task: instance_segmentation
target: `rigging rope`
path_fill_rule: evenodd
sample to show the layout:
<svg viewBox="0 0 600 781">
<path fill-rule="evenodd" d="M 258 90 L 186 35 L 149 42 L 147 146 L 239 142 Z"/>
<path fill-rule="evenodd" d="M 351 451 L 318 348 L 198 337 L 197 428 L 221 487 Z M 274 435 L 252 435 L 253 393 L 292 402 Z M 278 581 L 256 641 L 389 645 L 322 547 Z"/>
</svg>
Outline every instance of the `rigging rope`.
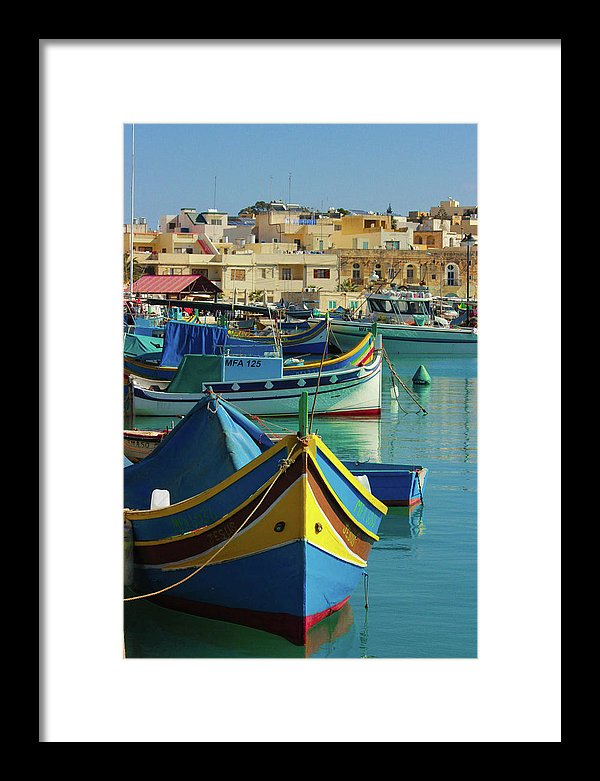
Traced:
<svg viewBox="0 0 600 781">
<path fill-rule="evenodd" d="M 263 502 L 273 487 L 280 476 L 285 472 L 292 462 L 292 455 L 298 446 L 297 442 L 289 453 L 287 458 L 281 460 L 278 465 L 278 471 L 270 485 L 266 490 L 260 500 L 247 517 L 227 540 L 201 565 L 192 572 L 177 582 L 156 591 L 132 597 L 127 597 L 122 600 L 128 602 L 146 598 L 158 595 L 184 583 L 195 575 L 210 563 L 239 533 Z"/>
</svg>

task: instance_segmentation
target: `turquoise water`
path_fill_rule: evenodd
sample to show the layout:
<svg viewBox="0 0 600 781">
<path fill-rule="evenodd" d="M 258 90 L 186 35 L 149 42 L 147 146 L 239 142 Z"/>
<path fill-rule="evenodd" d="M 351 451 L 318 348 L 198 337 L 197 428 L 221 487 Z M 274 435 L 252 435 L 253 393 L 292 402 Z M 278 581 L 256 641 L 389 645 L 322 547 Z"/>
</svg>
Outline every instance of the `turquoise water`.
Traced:
<svg viewBox="0 0 600 781">
<path fill-rule="evenodd" d="M 475 357 L 412 356 L 392 359 L 396 372 L 416 394 L 428 414 L 423 414 L 401 388 L 398 402 L 392 394 L 392 377 L 386 366 L 383 381 L 383 407 L 381 420 L 365 420 L 315 418 L 314 429 L 341 460 L 421 464 L 429 469 L 423 504 L 410 512 L 405 508 L 390 508 L 379 529 L 380 540 L 373 546 L 366 575 L 343 610 L 322 622 L 312 630 L 306 650 L 262 631 L 170 611 L 142 599 L 124 605 L 125 650 L 128 658 L 473 658 L 477 656 L 477 365 Z M 422 363 L 433 380 L 429 386 L 412 386 L 411 378 Z M 139 418 L 135 424 L 141 428 L 164 428 L 166 418 Z M 294 430 L 295 419 L 270 419 L 268 425 L 275 430 Z"/>
</svg>

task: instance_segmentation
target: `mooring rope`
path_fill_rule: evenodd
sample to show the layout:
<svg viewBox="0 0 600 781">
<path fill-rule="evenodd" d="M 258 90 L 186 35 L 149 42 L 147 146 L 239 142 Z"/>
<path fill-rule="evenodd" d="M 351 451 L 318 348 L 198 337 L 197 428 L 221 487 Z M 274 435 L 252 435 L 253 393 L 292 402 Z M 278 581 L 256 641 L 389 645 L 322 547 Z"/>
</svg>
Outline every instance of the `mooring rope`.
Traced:
<svg viewBox="0 0 600 781">
<path fill-rule="evenodd" d="M 424 503 L 422 491 L 420 476 L 419 472 L 415 469 L 415 474 L 417 481 L 419 489 L 419 493 L 421 501 L 421 503 L 424 507 Z"/>
<path fill-rule="evenodd" d="M 133 597 L 127 597 L 122 600 L 128 602 L 143 599 L 163 593 L 173 588 L 182 584 L 194 576 L 211 562 L 238 534 L 261 505 L 275 484 L 278 479 L 287 469 L 292 463 L 292 456 L 298 445 L 303 444 L 303 440 L 299 440 L 290 451 L 287 457 L 281 460 L 278 465 L 278 471 L 271 484 L 266 490 L 260 500 L 247 517 L 227 540 L 201 565 L 192 572 L 177 582 L 156 591 L 141 595 L 137 595 Z"/>
<path fill-rule="evenodd" d="M 392 375 L 398 382 L 403 388 L 409 396 L 421 410 L 426 414 L 428 414 L 427 410 L 422 406 L 414 393 L 413 393 L 399 376 L 392 365 L 384 347 L 382 350 L 385 359 Z"/>
<path fill-rule="evenodd" d="M 256 415 L 245 409 L 237 403 L 227 399 L 223 399 L 227 404 L 238 410 L 250 419 L 257 422 L 267 430 L 270 428 L 273 433 L 277 433 L 273 427 L 268 425 L 263 419 Z M 281 426 L 281 429 L 287 433 L 292 434 L 298 433 L 295 430 L 286 428 L 285 426 Z M 222 398 L 222 394 L 215 394 L 218 399 Z"/>
<path fill-rule="evenodd" d="M 316 403 L 319 390 L 322 370 L 323 364 L 324 362 L 328 344 L 330 327 L 330 323 L 329 318 L 327 318 L 326 327 L 325 341 L 318 372 L 317 384 L 315 390 L 311 412 L 310 421 L 308 429 L 311 433 Z"/>
</svg>

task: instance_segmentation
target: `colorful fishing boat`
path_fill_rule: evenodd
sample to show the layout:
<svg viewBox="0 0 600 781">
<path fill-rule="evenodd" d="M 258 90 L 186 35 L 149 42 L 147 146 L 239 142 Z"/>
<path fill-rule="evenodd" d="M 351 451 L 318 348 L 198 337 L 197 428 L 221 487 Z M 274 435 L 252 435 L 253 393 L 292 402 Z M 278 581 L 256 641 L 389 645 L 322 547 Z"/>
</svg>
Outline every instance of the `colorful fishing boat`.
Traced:
<svg viewBox="0 0 600 781">
<path fill-rule="evenodd" d="M 133 378 L 134 415 L 147 416 L 175 416 L 188 414 L 199 400 L 210 390 L 239 407 L 248 415 L 269 416 L 295 416 L 302 393 L 308 392 L 312 405 L 315 398 L 314 414 L 374 416 L 381 416 L 382 354 L 376 348 L 370 360 L 358 366 L 324 371 L 300 372 L 290 376 L 283 373 L 282 358 L 246 358 L 231 356 L 186 355 L 178 376 L 163 390 L 143 386 Z"/>
<path fill-rule="evenodd" d="M 294 361 L 293 356 L 305 355 L 314 360 L 328 354 L 328 323 L 319 323 L 318 328 L 305 329 L 300 333 L 288 336 L 283 335 L 278 343 L 272 336 L 235 337 L 227 328 L 221 326 L 197 324 L 180 321 L 168 321 L 165 327 L 162 347 L 141 352 L 132 348 L 124 350 L 124 369 L 127 373 L 139 378 L 153 380 L 165 383 L 173 379 L 185 355 L 192 354 L 217 355 L 233 354 L 257 357 L 273 355 L 280 355 Z"/>
<path fill-rule="evenodd" d="M 250 344 L 254 346 L 266 345 L 268 349 L 273 349 L 280 345 L 284 355 L 310 354 L 318 356 L 328 352 L 328 325 L 327 318 L 322 318 L 308 327 L 300 327 L 292 331 L 280 329 L 277 325 L 249 334 L 245 331 L 228 329 L 227 343 L 230 347 L 242 346 Z"/>
<path fill-rule="evenodd" d="M 324 360 L 304 359 L 290 357 L 283 361 L 283 375 L 291 377 L 301 374 L 318 372 L 320 367 L 326 371 L 337 371 L 341 369 L 364 365 L 372 359 L 375 349 L 375 333 L 369 332 L 355 345 L 345 353 L 328 358 Z M 139 385 L 146 387 L 154 386 L 162 390 L 166 389 L 173 380 L 185 370 L 185 356 L 177 368 L 173 367 L 160 367 L 161 373 L 161 380 L 153 376 L 145 376 L 155 374 L 156 364 L 150 365 L 150 371 L 146 371 L 148 364 L 131 354 L 125 358 L 124 372 L 134 377 Z M 242 357 L 237 351 L 233 350 L 233 356 Z"/>
<path fill-rule="evenodd" d="M 132 463 L 137 463 L 150 454 L 164 437 L 171 431 L 175 424 L 174 420 L 172 425 L 161 430 L 124 429 L 124 456 L 129 459 Z"/>
<path fill-rule="evenodd" d="M 125 523 L 132 528 L 134 571 L 132 583 L 136 598 L 147 598 L 176 610 L 241 624 L 279 635 L 298 645 L 306 645 L 309 629 L 347 604 L 365 569 L 381 521 L 387 510 L 308 427 L 309 399 L 307 392 L 301 398 L 299 432 L 273 443 L 257 427 L 223 399 L 207 394 L 145 460 L 124 468 Z"/>
<path fill-rule="evenodd" d="M 343 465 L 380 501 L 388 507 L 413 507 L 422 503 L 429 469 L 420 465 L 410 464 L 397 464 L 366 462 L 354 462 L 342 460 Z M 138 462 L 149 455 L 168 434 L 170 429 L 166 428 L 162 430 L 124 430 L 124 455 L 133 463 Z M 280 441 L 281 435 L 268 434 L 270 440 L 274 442 Z"/>
</svg>

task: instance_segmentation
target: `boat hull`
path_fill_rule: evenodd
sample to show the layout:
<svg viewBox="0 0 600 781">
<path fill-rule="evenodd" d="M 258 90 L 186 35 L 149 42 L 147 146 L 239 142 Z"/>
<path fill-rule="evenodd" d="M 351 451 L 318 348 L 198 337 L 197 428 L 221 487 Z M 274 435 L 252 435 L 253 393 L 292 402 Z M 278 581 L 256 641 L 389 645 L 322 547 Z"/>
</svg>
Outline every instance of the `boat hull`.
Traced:
<svg viewBox="0 0 600 781">
<path fill-rule="evenodd" d="M 164 391 L 154 391 L 134 383 L 134 407 L 136 416 L 166 416 L 187 415 L 211 387 L 213 392 L 235 405 L 245 413 L 262 417 L 296 416 L 302 391 L 308 392 L 310 410 L 316 393 L 315 415 L 348 415 L 381 416 L 381 380 L 382 374 L 381 355 L 377 355 L 369 365 L 336 372 L 323 373 L 321 377 L 315 374 L 280 379 L 264 382 L 204 383 L 199 393 L 179 393 Z"/>
<path fill-rule="evenodd" d="M 378 323 L 376 333 L 382 337 L 385 350 L 389 356 L 399 356 L 416 354 L 423 355 L 477 355 L 477 334 L 467 329 L 440 328 L 421 326 L 407 326 Z M 372 329 L 372 323 L 361 324 L 348 321 L 330 321 L 331 341 L 343 351 L 349 350 Z"/>
<path fill-rule="evenodd" d="M 367 491 L 321 442 L 311 434 L 304 440 L 289 436 L 224 483 L 192 499 L 155 511 L 125 511 L 125 517 L 132 525 L 134 540 L 134 590 L 165 606 L 188 613 L 233 622 L 277 634 L 298 645 L 305 645 L 311 628 L 346 604 L 365 570 L 386 507 Z M 249 498 L 214 521 L 197 519 L 214 517 L 214 509 L 205 514 L 205 501 L 215 502 L 221 494 L 235 494 L 238 479 L 251 480 L 256 475 L 254 490 L 243 489 Z M 195 517 L 197 527 L 179 534 L 181 513 L 185 524 Z M 271 475 L 265 482 L 265 467 L 269 468 Z"/>
</svg>

